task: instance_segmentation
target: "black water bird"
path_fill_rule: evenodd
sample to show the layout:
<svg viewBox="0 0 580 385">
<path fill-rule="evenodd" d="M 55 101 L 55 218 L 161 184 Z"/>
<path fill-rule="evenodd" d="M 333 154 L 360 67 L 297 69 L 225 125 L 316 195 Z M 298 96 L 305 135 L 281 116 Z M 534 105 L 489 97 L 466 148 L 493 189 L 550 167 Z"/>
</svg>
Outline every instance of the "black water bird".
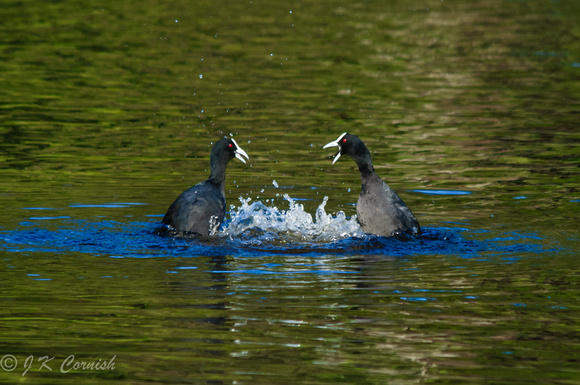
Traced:
<svg viewBox="0 0 580 385">
<path fill-rule="evenodd" d="M 338 139 L 325 145 L 323 148 L 338 146 L 339 150 L 333 161 L 334 165 L 342 154 L 351 156 L 358 166 L 361 178 L 361 192 L 358 199 L 357 208 L 357 216 L 361 227 L 365 232 L 382 236 L 392 236 L 404 233 L 417 235 L 421 233 L 420 225 L 411 211 L 400 198 L 375 172 L 370 153 L 365 144 L 356 136 L 344 132 Z"/>
<path fill-rule="evenodd" d="M 225 195 L 225 171 L 228 162 L 235 157 L 246 164 L 245 157 L 249 160 L 247 153 L 239 146 L 233 138 L 223 138 L 213 145 L 210 155 L 210 175 L 208 179 L 184 191 L 170 206 L 162 221 L 166 226 L 157 229 L 156 233 L 160 235 L 177 232 L 191 233 L 206 236 L 215 234 L 224 219 L 226 206 Z"/>
</svg>

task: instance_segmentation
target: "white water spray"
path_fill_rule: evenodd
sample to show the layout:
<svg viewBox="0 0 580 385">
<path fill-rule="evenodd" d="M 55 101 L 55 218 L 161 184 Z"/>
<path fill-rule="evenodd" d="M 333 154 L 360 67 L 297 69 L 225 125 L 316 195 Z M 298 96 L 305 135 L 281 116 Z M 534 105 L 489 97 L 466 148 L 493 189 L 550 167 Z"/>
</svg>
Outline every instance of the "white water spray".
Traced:
<svg viewBox="0 0 580 385">
<path fill-rule="evenodd" d="M 245 232 L 257 231 L 267 233 L 272 233 L 275 237 L 288 238 L 287 240 L 326 242 L 354 236 L 363 236 L 364 233 L 357 222 L 356 215 L 347 220 L 345 213 L 340 211 L 333 216 L 324 210 L 329 197 L 324 197 L 323 201 L 317 208 L 314 220 L 311 214 L 304 211 L 303 205 L 295 202 L 288 194 L 284 194 L 283 198 L 289 202 L 288 210 L 279 210 L 274 204 L 267 206 L 260 201 L 251 202 L 251 198 L 240 198 L 241 206 L 237 207 L 230 205 L 230 215 L 231 219 L 222 233 L 225 236 L 235 237 L 241 235 Z"/>
</svg>

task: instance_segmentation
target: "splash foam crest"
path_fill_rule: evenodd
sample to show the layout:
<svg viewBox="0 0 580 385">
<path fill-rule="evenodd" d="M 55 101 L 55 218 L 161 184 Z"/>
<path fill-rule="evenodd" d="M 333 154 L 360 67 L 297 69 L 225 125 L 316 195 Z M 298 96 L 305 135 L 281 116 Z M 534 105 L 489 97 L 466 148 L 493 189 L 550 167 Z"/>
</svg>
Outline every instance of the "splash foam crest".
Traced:
<svg viewBox="0 0 580 385">
<path fill-rule="evenodd" d="M 304 211 L 303 205 L 295 202 L 288 194 L 284 194 L 283 198 L 289 202 L 289 210 L 280 210 L 275 205 L 267 206 L 259 201 L 251 202 L 251 198 L 244 199 L 240 197 L 241 206 L 237 208 L 231 204 L 230 215 L 231 219 L 224 228 L 222 234 L 231 237 L 253 234 L 262 234 L 267 233 L 276 239 L 281 235 L 291 240 L 323 242 L 331 241 L 354 236 L 364 236 L 364 233 L 357 222 L 356 215 L 347 220 L 345 213 L 340 211 L 333 216 L 324 210 L 329 197 L 324 197 L 323 201 L 317 208 L 314 220 L 311 214 Z"/>
</svg>

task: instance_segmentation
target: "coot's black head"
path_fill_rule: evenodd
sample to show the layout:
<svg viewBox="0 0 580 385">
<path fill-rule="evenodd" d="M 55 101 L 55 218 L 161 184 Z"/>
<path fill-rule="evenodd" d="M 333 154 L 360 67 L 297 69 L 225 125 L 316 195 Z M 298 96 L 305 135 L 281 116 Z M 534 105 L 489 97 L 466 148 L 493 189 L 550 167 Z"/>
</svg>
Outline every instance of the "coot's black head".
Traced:
<svg viewBox="0 0 580 385">
<path fill-rule="evenodd" d="M 243 163 L 247 163 L 243 157 L 249 158 L 245 151 L 239 147 L 239 146 L 233 138 L 223 138 L 214 144 L 211 151 L 210 158 L 210 180 L 219 185 L 223 186 L 225 182 L 225 171 L 228 162 L 235 157 L 242 161 Z"/>
<path fill-rule="evenodd" d="M 349 155 L 358 163 L 364 159 L 366 162 L 366 158 L 370 163 L 370 153 L 365 145 L 357 136 L 346 133 L 342 133 L 336 140 L 325 145 L 323 148 L 334 147 L 339 147 L 339 151 L 333 160 L 333 164 L 337 162 L 341 155 Z"/>
<path fill-rule="evenodd" d="M 244 164 L 247 161 L 242 157 L 246 157 L 249 161 L 249 157 L 247 154 L 236 142 L 233 138 L 223 138 L 214 144 L 211 151 L 210 158 L 210 162 L 226 163 L 235 157 L 242 161 Z"/>
</svg>

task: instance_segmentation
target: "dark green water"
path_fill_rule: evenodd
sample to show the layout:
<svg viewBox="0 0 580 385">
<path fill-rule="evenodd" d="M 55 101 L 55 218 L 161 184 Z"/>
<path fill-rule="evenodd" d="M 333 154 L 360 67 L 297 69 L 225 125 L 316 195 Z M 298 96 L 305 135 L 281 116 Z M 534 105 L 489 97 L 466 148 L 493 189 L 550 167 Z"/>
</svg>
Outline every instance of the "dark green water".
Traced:
<svg viewBox="0 0 580 385">
<path fill-rule="evenodd" d="M 125 383 L 208 384 L 323 384 L 504 383 L 580 384 L 580 280 L 578 267 L 580 199 L 580 5 L 573 1 L 453 1 L 273 2 L 123 2 L 93 3 L 70 1 L 3 3 L 0 19 L 0 334 L 0 383 L 77 384 Z M 173 199 L 185 188 L 207 178 L 210 144 L 231 133 L 250 156 L 250 163 L 230 162 L 225 190 L 233 219 L 217 241 L 172 240 L 150 234 Z M 352 217 L 360 187 L 355 163 L 345 158 L 331 166 L 333 152 L 321 148 L 346 130 L 361 137 L 371 150 L 377 171 L 403 198 L 427 233 L 419 239 L 393 240 L 359 235 L 339 213 Z M 115 368 L 85 370 L 61 367 L 72 354 L 77 362 L 114 362 Z M 326 195 L 325 224 L 309 222 Z M 266 221 L 248 230 L 235 227 L 253 218 Z M 290 207 L 284 193 L 303 206 Z"/>
</svg>

